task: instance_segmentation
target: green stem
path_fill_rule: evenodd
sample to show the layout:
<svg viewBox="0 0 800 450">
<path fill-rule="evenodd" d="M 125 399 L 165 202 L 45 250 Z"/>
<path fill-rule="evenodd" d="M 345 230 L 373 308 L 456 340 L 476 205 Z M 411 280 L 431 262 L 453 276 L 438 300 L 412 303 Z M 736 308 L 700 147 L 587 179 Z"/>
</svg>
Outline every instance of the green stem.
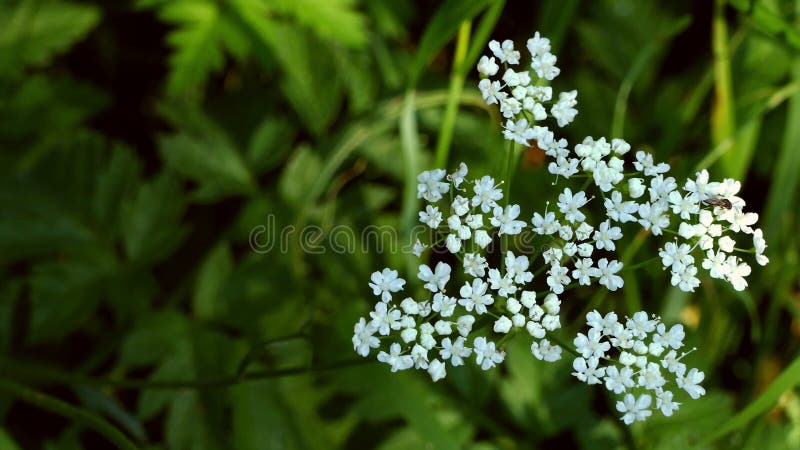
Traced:
<svg viewBox="0 0 800 450">
<path fill-rule="evenodd" d="M 463 69 L 464 64 L 471 32 L 471 22 L 465 19 L 462 23 L 459 29 L 456 45 L 447 102 L 443 119 L 439 132 L 436 151 L 436 163 L 435 167 L 446 169 L 460 100 L 465 82 L 465 77 Z"/>
<path fill-rule="evenodd" d="M 5 379 L 0 379 L 0 390 L 22 401 L 42 409 L 86 425 L 103 436 L 118 448 L 125 450 L 138 450 L 137 446 L 115 427 L 100 416 L 83 409 L 74 406 L 57 398 L 39 392 L 17 382 Z"/>
<path fill-rule="evenodd" d="M 503 172 L 504 207 L 508 205 L 510 201 L 511 189 L 511 184 L 513 175 L 512 170 L 514 160 L 515 144 L 513 141 L 507 141 L 507 146 L 505 165 Z M 504 234 L 501 238 L 501 267 L 505 269 L 505 255 L 508 249 L 508 237 Z"/>
<path fill-rule="evenodd" d="M 157 390 L 223 388 L 247 382 L 296 375 L 334 370 L 374 362 L 369 359 L 358 359 L 339 362 L 323 366 L 299 367 L 271 370 L 252 371 L 240 375 L 226 376 L 215 378 L 188 380 L 154 380 L 90 377 L 35 365 L 30 365 L 19 361 L 2 358 L 0 362 L 0 375 L 7 377 L 27 380 L 48 385 L 80 385 L 105 386 L 126 389 L 148 389 Z"/>
</svg>

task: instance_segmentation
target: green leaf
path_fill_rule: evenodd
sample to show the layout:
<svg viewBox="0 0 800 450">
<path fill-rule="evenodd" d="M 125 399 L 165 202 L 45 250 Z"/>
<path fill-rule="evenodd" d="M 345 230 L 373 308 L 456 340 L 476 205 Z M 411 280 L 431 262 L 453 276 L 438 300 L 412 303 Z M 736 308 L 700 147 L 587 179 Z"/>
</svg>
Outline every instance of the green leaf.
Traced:
<svg viewBox="0 0 800 450">
<path fill-rule="evenodd" d="M 302 147 L 296 150 L 292 158 L 285 169 L 278 184 L 279 190 L 282 196 L 288 203 L 299 205 L 305 200 L 306 193 L 315 183 L 318 179 L 322 165 L 321 159 L 309 147 Z"/>
<path fill-rule="evenodd" d="M 293 16 L 298 22 L 309 27 L 324 40 L 328 40 L 352 47 L 363 47 L 367 42 L 367 36 L 364 16 L 354 8 L 356 2 L 352 0 L 271 0 L 267 3 L 278 12 Z"/>
<path fill-rule="evenodd" d="M 67 50 L 76 42 L 82 39 L 100 21 L 100 14 L 97 8 L 85 4 L 71 3 L 59 1 L 41 1 L 27 0 L 19 3 L 14 7 L 0 9 L 0 76 L 18 75 L 28 66 L 40 66 L 47 65 L 53 57 Z"/>
<path fill-rule="evenodd" d="M 437 9 L 426 27 L 419 44 L 415 61 L 411 68 L 409 86 L 415 87 L 423 70 L 433 56 L 440 50 L 453 38 L 462 22 L 474 18 L 491 2 L 488 0 L 449 0 Z"/>
<path fill-rule="evenodd" d="M 99 222 L 110 228 L 119 228 L 120 205 L 129 199 L 138 185 L 141 172 L 141 164 L 131 150 L 122 146 L 116 146 L 112 151 L 112 156 L 105 170 L 97 174 L 94 195 L 92 201 L 93 211 Z"/>
<path fill-rule="evenodd" d="M 0 428 L 0 448 L 7 450 L 20 450 L 20 447 L 18 445 L 8 433 L 5 429 Z"/>
<path fill-rule="evenodd" d="M 172 95 L 178 95 L 203 85 L 212 73 L 220 70 L 224 66 L 226 51 L 240 59 L 246 55 L 249 49 L 249 42 L 241 31 L 225 13 L 217 3 L 209 0 L 178 0 L 168 2 L 156 1 L 139 3 L 143 7 L 157 7 L 159 15 L 163 20 L 178 27 L 167 36 L 167 42 L 173 50 L 170 60 L 170 71 L 167 82 L 167 92 Z"/>
<path fill-rule="evenodd" d="M 178 344 L 181 337 L 186 335 L 188 331 L 188 321 L 184 315 L 174 310 L 164 310 L 154 314 L 142 316 L 132 331 L 123 342 L 120 354 L 119 364 L 122 369 L 137 368 L 152 365 L 172 354 Z M 181 377 L 185 375 L 177 373 L 175 377 Z"/>
<path fill-rule="evenodd" d="M 166 174 L 162 174 L 152 181 L 141 186 L 131 203 L 123 205 L 122 212 L 122 226 L 125 250 L 129 259 L 134 262 L 141 263 L 158 261 L 169 255 L 181 242 L 187 231 L 180 223 L 185 206 L 182 189 L 175 180 Z"/>
<path fill-rule="evenodd" d="M 261 174 L 271 170 L 282 163 L 292 149 L 291 145 L 297 132 L 290 122 L 284 118 L 270 116 L 263 119 L 249 138 L 246 155 L 247 165 L 254 173 Z"/>
<path fill-rule="evenodd" d="M 214 319 L 220 316 L 227 305 L 221 301 L 221 290 L 232 271 L 234 264 L 233 257 L 227 243 L 223 242 L 211 251 L 199 269 L 195 283 L 193 302 L 193 309 L 197 317 L 203 319 Z"/>
<path fill-rule="evenodd" d="M 707 435 L 697 446 L 703 446 L 715 441 L 729 433 L 738 430 L 743 429 L 746 425 L 757 417 L 765 413 L 776 404 L 781 395 L 788 391 L 797 387 L 800 383 L 800 357 L 794 360 L 790 365 L 786 367 L 783 371 L 758 398 L 757 398 L 745 408 L 721 426 L 717 427 Z"/>
<path fill-rule="evenodd" d="M 236 149 L 226 140 L 210 134 L 202 137 L 196 137 L 183 134 L 179 134 L 161 138 L 159 143 L 160 153 L 167 166 L 176 172 L 201 185 L 204 200 L 215 200 L 230 194 L 240 194 L 252 192 L 255 188 L 255 183 L 250 173 Z"/>
</svg>

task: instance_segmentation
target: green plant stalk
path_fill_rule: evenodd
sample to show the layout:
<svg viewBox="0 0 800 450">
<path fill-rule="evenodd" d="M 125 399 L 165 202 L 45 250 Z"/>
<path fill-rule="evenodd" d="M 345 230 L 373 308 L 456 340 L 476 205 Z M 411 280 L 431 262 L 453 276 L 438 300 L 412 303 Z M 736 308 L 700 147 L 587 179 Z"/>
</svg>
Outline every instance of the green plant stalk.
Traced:
<svg viewBox="0 0 800 450">
<path fill-rule="evenodd" d="M 800 357 L 798 357 L 781 373 L 759 397 L 720 427 L 700 441 L 695 448 L 701 448 L 736 430 L 744 428 L 747 424 L 758 416 L 766 412 L 773 407 L 783 393 L 795 388 L 800 382 Z"/>
<path fill-rule="evenodd" d="M 406 93 L 399 121 L 399 127 L 402 151 L 404 174 L 404 181 L 400 221 L 401 237 L 409 237 L 415 222 L 418 206 L 416 178 L 420 168 L 420 152 L 418 138 L 417 124 L 415 112 L 415 100 L 416 90 L 408 89 Z M 416 259 L 410 252 L 406 257 L 407 273 L 415 273 Z"/>
<path fill-rule="evenodd" d="M 79 408 L 61 400 L 34 390 L 22 384 L 6 379 L 0 379 L 0 390 L 24 402 L 69 419 L 84 424 L 104 437 L 120 449 L 127 450 L 136 450 L 139 448 L 119 430 L 103 418 L 86 410 Z"/>
<path fill-rule="evenodd" d="M 471 32 L 471 22 L 465 19 L 460 26 L 457 39 L 445 113 L 440 128 L 437 143 L 435 163 L 435 167 L 446 169 L 454 130 L 457 117 L 459 102 L 465 82 L 465 72 L 463 69 L 464 64 Z"/>
<path fill-rule="evenodd" d="M 735 141 L 736 125 L 735 108 L 734 104 L 728 31 L 724 12 L 726 0 L 715 0 L 714 13 L 712 20 L 712 47 L 714 59 L 715 99 L 712 106 L 711 123 L 712 147 L 716 148 L 729 139 L 733 140 L 721 160 L 724 171 L 727 177 L 734 170 L 738 154 Z"/>
<path fill-rule="evenodd" d="M 335 370 L 376 362 L 370 359 L 357 359 L 343 361 L 322 366 L 300 367 L 294 367 L 281 369 L 252 371 L 239 375 L 225 376 L 214 378 L 179 380 L 150 380 L 126 378 L 110 378 L 86 376 L 21 361 L 2 358 L 0 362 L 0 375 L 7 378 L 16 379 L 23 379 L 37 384 L 61 386 L 78 386 L 82 385 L 111 387 L 125 389 L 164 390 L 224 388 L 254 381 Z"/>
<path fill-rule="evenodd" d="M 513 172 L 515 148 L 515 142 L 508 140 L 506 146 L 506 156 L 502 179 L 504 186 L 503 185 L 504 197 L 504 207 L 508 205 L 510 201 L 511 189 L 511 184 L 513 176 Z M 505 235 L 501 237 L 501 253 L 500 257 L 501 261 L 501 267 L 505 269 L 505 255 L 508 250 L 508 236 Z"/>
<path fill-rule="evenodd" d="M 462 76 L 465 76 L 469 70 L 478 59 L 480 54 L 484 51 L 489 40 L 489 37 L 493 31 L 501 13 L 505 5 L 505 0 L 496 0 L 489 8 L 482 18 L 476 30 L 465 59 L 465 63 L 462 68 Z"/>
</svg>

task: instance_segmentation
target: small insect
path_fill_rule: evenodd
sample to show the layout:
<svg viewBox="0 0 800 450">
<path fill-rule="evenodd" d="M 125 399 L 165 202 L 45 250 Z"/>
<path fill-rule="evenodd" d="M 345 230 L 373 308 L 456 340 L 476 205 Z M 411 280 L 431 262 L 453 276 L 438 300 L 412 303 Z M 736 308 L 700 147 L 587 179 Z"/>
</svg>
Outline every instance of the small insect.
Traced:
<svg viewBox="0 0 800 450">
<path fill-rule="evenodd" d="M 708 198 L 704 200 L 703 199 L 703 203 L 711 206 L 719 207 L 727 209 L 732 209 L 732 204 L 728 199 L 720 198 Z"/>
</svg>

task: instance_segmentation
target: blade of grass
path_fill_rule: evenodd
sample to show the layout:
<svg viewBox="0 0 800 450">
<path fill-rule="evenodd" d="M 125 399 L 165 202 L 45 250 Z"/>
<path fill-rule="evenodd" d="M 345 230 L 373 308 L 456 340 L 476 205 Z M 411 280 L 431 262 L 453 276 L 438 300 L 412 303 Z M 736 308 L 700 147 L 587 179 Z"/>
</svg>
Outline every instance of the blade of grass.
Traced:
<svg viewBox="0 0 800 450">
<path fill-rule="evenodd" d="M 752 420 L 768 411 L 778 400 L 783 393 L 800 385 L 800 358 L 796 358 L 773 382 L 758 398 L 714 432 L 704 438 L 697 444 L 696 448 L 701 448 L 736 430 L 742 429 Z"/>
<path fill-rule="evenodd" d="M 647 45 L 640 50 L 622 82 L 619 89 L 616 97 L 610 138 L 622 138 L 624 131 L 624 122 L 627 109 L 627 103 L 629 96 L 634 84 L 644 69 L 651 62 L 673 37 L 682 32 L 691 23 L 691 18 L 685 15 L 673 23 L 665 33 L 657 37 Z"/>
<path fill-rule="evenodd" d="M 729 142 L 730 146 L 723 155 L 720 161 L 726 176 L 730 176 L 734 169 L 734 159 L 738 155 L 735 138 L 737 132 L 731 70 L 731 57 L 727 24 L 725 16 L 726 0 L 715 0 L 714 11 L 712 19 L 712 48 L 714 60 L 715 97 L 711 113 L 711 123 L 712 147 L 717 148 L 724 142 Z"/>
<path fill-rule="evenodd" d="M 402 153 L 404 178 L 400 221 L 401 239 L 409 237 L 415 222 L 418 205 L 416 182 L 416 178 L 420 168 L 420 154 L 416 116 L 414 106 L 416 91 L 409 88 L 406 93 L 402 111 L 399 121 L 399 127 Z M 409 253 L 406 259 L 408 273 L 415 273 L 416 258 Z"/>
<path fill-rule="evenodd" d="M 450 81 L 448 98 L 442 123 L 440 127 L 437 142 L 435 163 L 435 167 L 440 168 L 447 168 L 449 153 L 458 112 L 458 103 L 465 83 L 464 66 L 468 43 L 470 39 L 471 29 L 471 21 L 463 21 L 459 29 Z"/>
</svg>

